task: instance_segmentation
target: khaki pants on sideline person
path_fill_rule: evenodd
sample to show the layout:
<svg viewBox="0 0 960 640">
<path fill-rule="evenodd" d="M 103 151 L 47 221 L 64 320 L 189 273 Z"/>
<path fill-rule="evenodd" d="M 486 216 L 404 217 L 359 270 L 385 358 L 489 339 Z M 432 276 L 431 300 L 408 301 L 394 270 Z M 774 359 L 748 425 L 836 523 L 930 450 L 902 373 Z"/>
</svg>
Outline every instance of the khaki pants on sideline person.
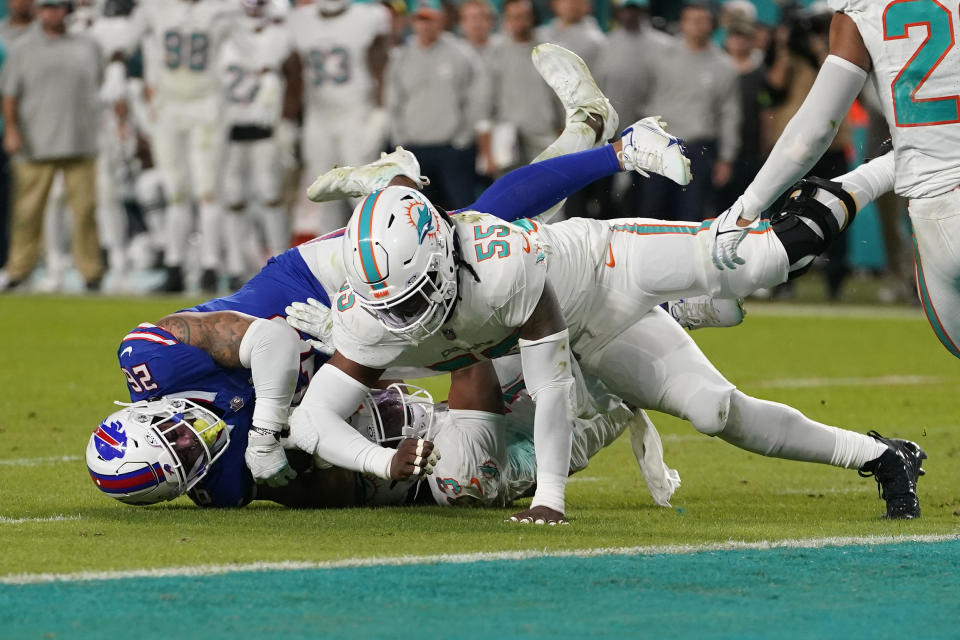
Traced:
<svg viewBox="0 0 960 640">
<path fill-rule="evenodd" d="M 18 282 L 27 278 L 35 267 L 42 238 L 42 225 L 43 215 L 56 171 L 62 171 L 68 204 L 73 216 L 72 248 L 75 265 L 89 286 L 98 284 L 104 272 L 95 216 L 96 200 L 96 170 L 94 157 L 33 162 L 19 159 L 13 163 L 15 187 L 10 237 L 10 247 L 7 271 L 11 282 Z"/>
</svg>

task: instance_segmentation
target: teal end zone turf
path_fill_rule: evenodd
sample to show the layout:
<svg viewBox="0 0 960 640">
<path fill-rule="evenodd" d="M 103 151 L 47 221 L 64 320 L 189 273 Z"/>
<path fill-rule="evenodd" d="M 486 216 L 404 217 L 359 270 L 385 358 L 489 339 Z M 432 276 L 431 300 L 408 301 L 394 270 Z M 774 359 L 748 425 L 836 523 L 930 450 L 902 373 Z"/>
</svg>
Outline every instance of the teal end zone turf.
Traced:
<svg viewBox="0 0 960 640">
<path fill-rule="evenodd" d="M 706 638 L 956 638 L 960 634 L 957 580 L 931 581 L 932 575 L 960 576 L 960 541 L 828 548 L 701 552 L 695 554 L 544 558 L 510 561 L 242 573 L 201 577 L 149 578 L 0 587 L 0 626 L 4 638 L 130 638 L 143 635 L 189 638 L 509 638 L 513 637 Z"/>
</svg>

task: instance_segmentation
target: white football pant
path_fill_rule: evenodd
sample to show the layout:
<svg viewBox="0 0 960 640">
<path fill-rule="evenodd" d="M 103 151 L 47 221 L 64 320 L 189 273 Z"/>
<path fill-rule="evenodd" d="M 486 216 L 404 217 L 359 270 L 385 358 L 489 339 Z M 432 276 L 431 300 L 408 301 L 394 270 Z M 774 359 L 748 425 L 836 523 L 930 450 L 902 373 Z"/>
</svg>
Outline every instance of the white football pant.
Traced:
<svg viewBox="0 0 960 640">
<path fill-rule="evenodd" d="M 956 357 L 960 358 L 960 187 L 937 197 L 910 200 L 909 212 L 914 232 L 914 238 L 917 255 L 917 282 L 919 294 L 927 317 L 934 332 L 946 349 Z"/>
</svg>

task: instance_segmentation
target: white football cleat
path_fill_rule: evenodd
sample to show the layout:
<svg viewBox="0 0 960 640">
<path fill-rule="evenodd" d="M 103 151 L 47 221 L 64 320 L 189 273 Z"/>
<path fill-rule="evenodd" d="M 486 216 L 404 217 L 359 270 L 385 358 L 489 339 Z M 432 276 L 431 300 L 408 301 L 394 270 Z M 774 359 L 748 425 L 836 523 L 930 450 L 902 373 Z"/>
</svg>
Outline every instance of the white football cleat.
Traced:
<svg viewBox="0 0 960 640">
<path fill-rule="evenodd" d="M 544 43 L 535 47 L 531 55 L 534 66 L 545 81 L 554 91 L 565 108 L 567 122 L 584 122 L 591 114 L 603 119 L 604 127 L 601 142 L 611 139 L 619 129 L 619 116 L 609 101 L 600 90 L 585 62 L 576 54 L 556 44 Z"/>
<path fill-rule="evenodd" d="M 668 312 L 682 327 L 692 330 L 708 327 L 730 327 L 738 325 L 742 322 L 746 314 L 742 299 L 729 299 L 713 298 L 709 294 L 667 302 Z"/>
<path fill-rule="evenodd" d="M 429 179 L 420 175 L 420 165 L 413 153 L 398 146 L 395 151 L 388 154 L 383 152 L 378 160 L 356 168 L 348 166 L 334 168 L 318 177 L 307 190 L 307 198 L 315 202 L 322 202 L 363 197 L 388 185 L 391 179 L 397 176 L 404 176 L 409 178 L 421 189 L 430 183 Z"/>
<path fill-rule="evenodd" d="M 692 179 L 689 159 L 684 155 L 685 151 L 681 140 L 667 133 L 665 129 L 666 124 L 657 116 L 651 116 L 638 121 L 626 129 L 621 136 L 623 150 L 618 154 L 625 170 L 635 171 L 649 178 L 648 172 L 657 173 L 681 185 L 688 185 Z"/>
</svg>

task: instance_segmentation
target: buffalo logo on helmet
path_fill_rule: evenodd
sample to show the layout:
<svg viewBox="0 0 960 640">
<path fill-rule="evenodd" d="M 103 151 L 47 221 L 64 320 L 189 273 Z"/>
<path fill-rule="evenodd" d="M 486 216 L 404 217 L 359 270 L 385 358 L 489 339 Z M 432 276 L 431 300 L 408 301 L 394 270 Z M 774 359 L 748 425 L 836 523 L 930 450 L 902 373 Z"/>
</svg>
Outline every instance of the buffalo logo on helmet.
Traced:
<svg viewBox="0 0 960 640">
<path fill-rule="evenodd" d="M 94 433 L 94 441 L 97 452 L 105 461 L 123 457 L 127 447 L 127 437 L 124 427 L 120 422 L 115 421 L 108 423 L 102 423 Z"/>
</svg>

